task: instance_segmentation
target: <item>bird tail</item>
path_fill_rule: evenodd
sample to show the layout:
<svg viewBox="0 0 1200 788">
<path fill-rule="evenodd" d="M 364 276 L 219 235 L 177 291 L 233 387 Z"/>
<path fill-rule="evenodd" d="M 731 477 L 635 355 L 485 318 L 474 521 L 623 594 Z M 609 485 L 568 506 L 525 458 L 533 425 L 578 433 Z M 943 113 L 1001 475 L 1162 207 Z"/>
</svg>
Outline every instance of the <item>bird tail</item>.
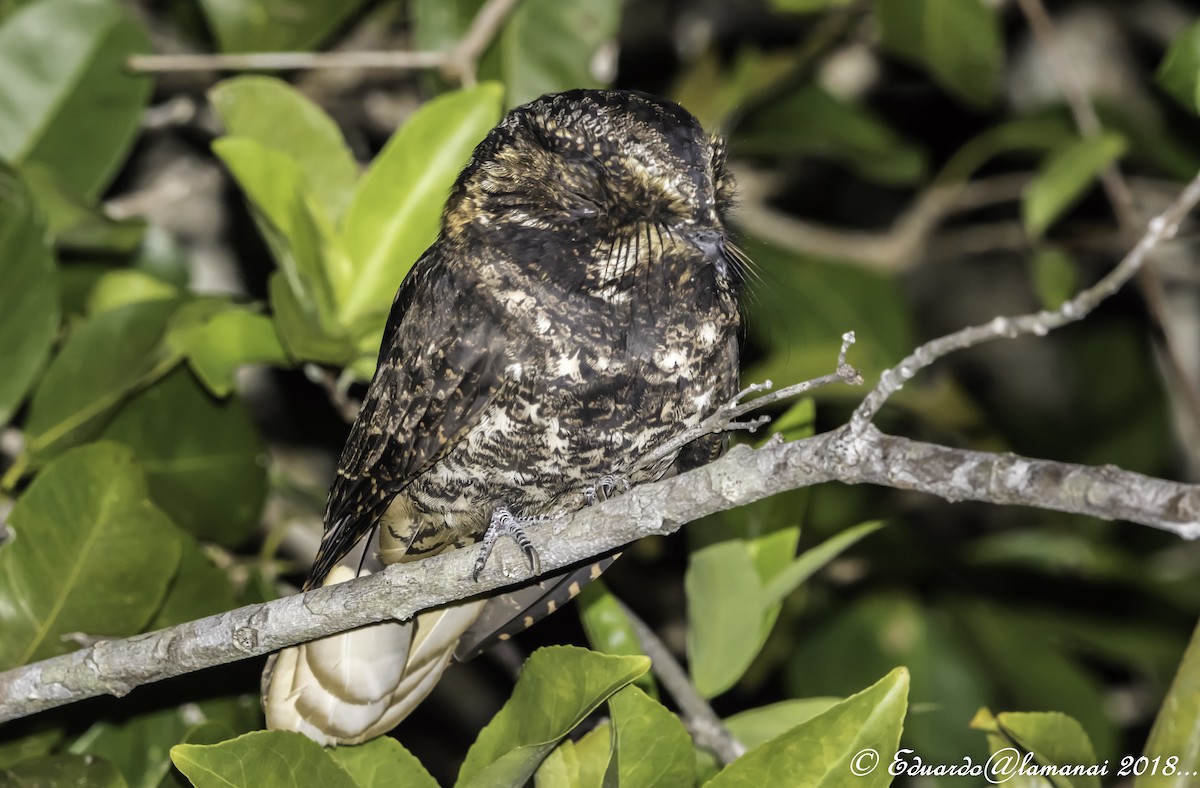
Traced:
<svg viewBox="0 0 1200 788">
<path fill-rule="evenodd" d="M 485 602 L 480 600 L 422 613 L 410 621 L 375 624 L 285 649 L 269 659 L 262 678 L 262 702 L 269 729 L 298 731 L 323 745 L 356 744 L 385 734 L 411 713 L 436 685 L 462 635 L 476 620 Z M 356 570 L 340 564 L 329 573 L 325 586 L 355 578 Z"/>
</svg>

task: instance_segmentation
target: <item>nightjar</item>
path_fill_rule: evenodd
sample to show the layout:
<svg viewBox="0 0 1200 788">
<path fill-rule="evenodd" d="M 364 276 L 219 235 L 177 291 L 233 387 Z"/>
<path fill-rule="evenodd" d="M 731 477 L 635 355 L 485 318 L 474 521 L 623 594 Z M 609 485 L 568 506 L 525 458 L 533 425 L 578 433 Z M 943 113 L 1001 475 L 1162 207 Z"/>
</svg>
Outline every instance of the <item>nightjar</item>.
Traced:
<svg viewBox="0 0 1200 788">
<path fill-rule="evenodd" d="M 740 259 L 726 236 L 724 220 L 734 195 L 721 141 L 707 135 L 694 117 L 672 102 L 637 92 L 576 90 L 542 97 L 512 111 L 480 143 L 449 194 L 440 235 L 401 283 L 387 323 L 374 378 L 341 456 L 325 515 L 326 531 L 306 587 L 349 579 L 365 557 L 370 568 L 510 535 L 537 564 L 521 526 L 532 519 L 578 509 L 594 499 L 597 485 L 634 485 L 713 460 L 726 445 L 721 435 L 708 436 L 649 466 L 638 461 L 736 395 L 738 380 Z M 264 701 L 269 727 L 299 730 L 322 743 L 355 743 L 383 734 L 404 718 L 435 684 L 453 652 L 467 657 L 553 610 L 603 567 L 594 564 L 488 600 L 469 602 L 422 614 L 412 621 L 380 624 L 282 651 L 264 673 Z"/>
</svg>

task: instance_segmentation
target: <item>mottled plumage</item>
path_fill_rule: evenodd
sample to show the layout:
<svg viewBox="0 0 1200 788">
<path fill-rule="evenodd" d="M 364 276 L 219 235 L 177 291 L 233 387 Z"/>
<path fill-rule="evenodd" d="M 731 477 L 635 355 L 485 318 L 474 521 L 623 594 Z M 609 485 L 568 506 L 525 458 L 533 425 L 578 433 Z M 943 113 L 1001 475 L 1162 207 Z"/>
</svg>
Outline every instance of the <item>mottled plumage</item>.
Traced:
<svg viewBox="0 0 1200 788">
<path fill-rule="evenodd" d="M 511 112 L 481 143 L 451 192 L 438 241 L 420 258 L 399 289 L 385 330 L 376 373 L 342 455 L 325 516 L 327 530 L 307 585 L 317 585 L 367 535 L 379 527 L 378 559 L 388 564 L 480 541 L 496 506 L 506 506 L 518 519 L 557 514 L 585 506 L 590 488 L 608 474 L 634 485 L 713 459 L 724 444 L 712 435 L 647 468 L 639 460 L 736 394 L 738 369 L 738 278 L 722 221 L 732 195 L 721 144 L 707 136 L 693 117 L 673 103 L 634 92 L 578 90 L 544 97 Z M 512 630 L 503 623 L 524 614 L 510 599 L 489 604 L 498 614 L 482 632 L 468 634 L 472 652 Z M 525 594 L 539 599 L 552 580 Z"/>
</svg>

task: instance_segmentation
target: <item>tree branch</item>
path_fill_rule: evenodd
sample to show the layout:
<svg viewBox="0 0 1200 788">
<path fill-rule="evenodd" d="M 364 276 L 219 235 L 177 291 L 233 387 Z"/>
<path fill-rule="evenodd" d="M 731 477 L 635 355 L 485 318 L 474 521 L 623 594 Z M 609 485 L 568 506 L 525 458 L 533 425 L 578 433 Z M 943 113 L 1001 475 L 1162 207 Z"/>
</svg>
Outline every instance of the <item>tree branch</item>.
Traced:
<svg viewBox="0 0 1200 788">
<path fill-rule="evenodd" d="M 688 522 L 788 490 L 833 480 L 850 484 L 871 483 L 930 493 L 951 501 L 970 500 L 1027 506 L 1141 523 L 1191 539 L 1200 538 L 1200 486 L 1166 481 L 1110 467 L 1098 468 L 949 448 L 882 434 L 869 425 L 855 434 L 846 428 L 795 442 L 772 442 L 757 450 L 740 445 L 714 463 L 668 480 L 642 486 L 608 501 L 527 529 L 547 573 L 573 566 L 647 536 L 671 534 Z M 380 621 L 407 619 L 421 611 L 528 581 L 525 559 L 507 540 L 501 540 L 477 583 L 468 582 L 479 547 L 470 547 L 410 563 L 392 565 L 377 574 L 126 639 L 101 642 L 74 652 L 0 673 L 0 722 L 102 694 L 124 695 L 137 686 L 250 657 Z"/>
<path fill-rule="evenodd" d="M 135 55 L 128 58 L 127 66 L 133 73 L 157 73 L 226 70 L 282 71 L 344 68 L 349 69 L 419 70 L 426 69 L 440 69 L 448 76 L 466 85 L 474 84 L 476 66 L 479 58 L 509 14 L 521 0 L 488 0 L 476 15 L 464 36 L 453 46 L 445 50 L 427 51 L 281 52 L 206 54 L 173 54 Z"/>
<path fill-rule="evenodd" d="M 1060 51 L 1056 29 L 1041 0 L 1018 0 L 1018 4 L 1039 44 L 1045 51 L 1056 80 L 1083 138 L 1095 137 L 1103 133 L 1103 127 L 1088 96 L 1071 63 Z M 1184 406 L 1195 428 L 1200 429 L 1200 392 L 1188 376 L 1181 358 L 1179 347 L 1171 332 L 1167 314 L 1166 298 L 1160 278 L 1152 267 L 1144 266 L 1135 271 L 1148 311 L 1161 332 L 1161 348 L 1167 370 L 1176 383 Z M 1136 208 L 1132 191 L 1117 163 L 1113 161 L 1100 175 L 1101 185 L 1116 215 L 1121 235 L 1130 243 L 1140 229 L 1141 219 Z"/>
<path fill-rule="evenodd" d="M 1096 284 L 1067 301 L 1057 310 L 1046 310 L 1016 317 L 998 317 L 986 324 L 963 329 L 921 345 L 895 367 L 884 372 L 879 383 L 862 402 L 853 415 L 849 424 L 852 433 L 865 429 L 886 401 L 919 371 L 949 353 L 1001 337 L 1010 338 L 1030 334 L 1042 336 L 1054 329 L 1083 318 L 1104 300 L 1118 290 L 1141 269 L 1147 257 L 1161 242 L 1174 236 L 1183 220 L 1200 200 L 1200 172 L 1165 211 L 1150 221 L 1143 236 L 1119 264 Z"/>
<path fill-rule="evenodd" d="M 648 625 L 622 602 L 618 600 L 619 605 L 627 617 L 645 655 L 651 659 L 654 672 L 679 706 L 684 723 L 696 744 L 712 752 L 723 766 L 730 764 L 746 752 L 746 746 L 736 739 L 702 696 L 667 646 Z"/>
</svg>

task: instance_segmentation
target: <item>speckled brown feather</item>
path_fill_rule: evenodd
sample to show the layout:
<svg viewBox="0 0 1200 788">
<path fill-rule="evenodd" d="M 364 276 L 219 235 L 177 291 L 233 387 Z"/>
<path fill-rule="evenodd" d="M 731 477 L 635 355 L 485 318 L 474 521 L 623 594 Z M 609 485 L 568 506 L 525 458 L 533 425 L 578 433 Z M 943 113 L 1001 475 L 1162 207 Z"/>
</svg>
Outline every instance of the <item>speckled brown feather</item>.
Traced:
<svg viewBox="0 0 1200 788">
<path fill-rule="evenodd" d="M 481 537 L 492 507 L 503 502 L 518 516 L 553 514 L 582 506 L 584 489 L 605 473 L 625 474 L 632 483 L 663 476 L 673 462 L 640 468 L 635 461 L 733 395 L 737 384 L 737 280 L 721 250 L 723 210 L 732 190 L 723 172 L 723 146 L 707 137 L 692 116 L 667 101 L 620 91 L 574 91 L 540 99 L 511 113 L 479 146 L 451 193 L 439 239 L 413 268 L 398 292 L 383 338 L 377 372 L 343 452 L 326 511 L 327 530 L 307 585 L 318 585 L 331 566 L 377 525 L 382 525 L 381 558 L 388 563 L 473 542 Z M 702 454 L 712 457 L 722 443 L 707 440 Z"/>
</svg>

